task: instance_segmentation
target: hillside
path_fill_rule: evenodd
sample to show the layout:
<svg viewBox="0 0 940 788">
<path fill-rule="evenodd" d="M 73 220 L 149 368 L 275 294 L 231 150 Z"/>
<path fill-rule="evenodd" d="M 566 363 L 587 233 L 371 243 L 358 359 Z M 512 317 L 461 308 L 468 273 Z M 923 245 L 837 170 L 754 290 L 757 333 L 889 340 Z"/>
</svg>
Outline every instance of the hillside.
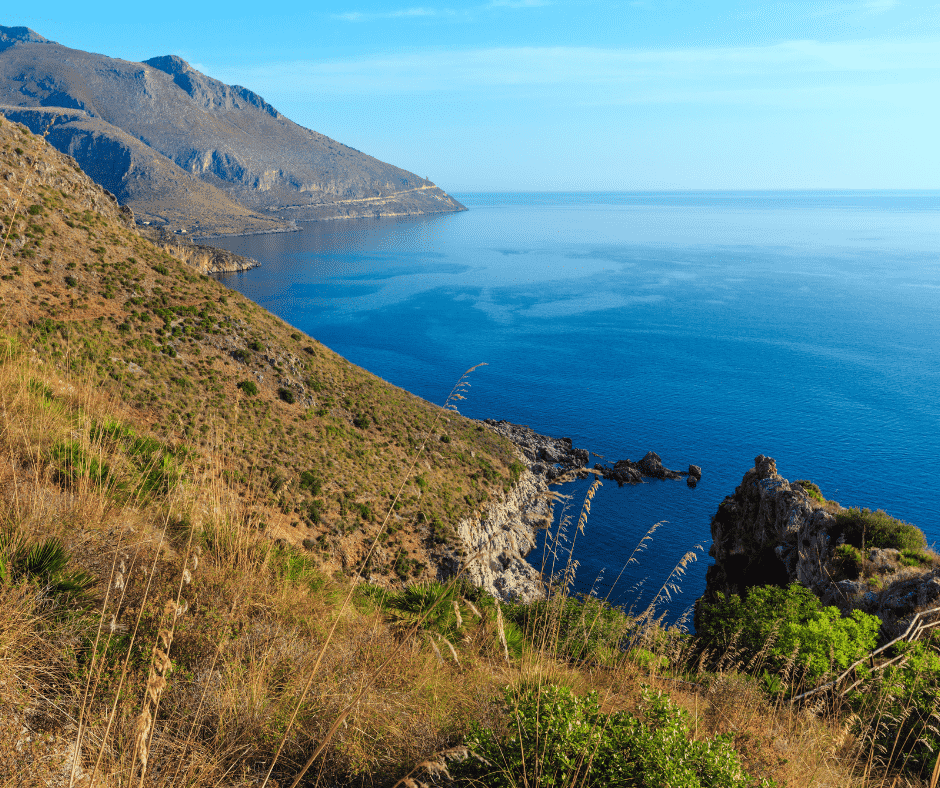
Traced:
<svg viewBox="0 0 940 788">
<path fill-rule="evenodd" d="M 256 94 L 242 87 L 226 85 L 197 71 L 176 56 L 155 57 L 138 64 L 65 47 L 24 28 L 0 27 L 0 111 L 39 134 L 49 131 L 48 140 L 61 151 L 73 156 L 90 176 L 132 208 L 138 220 L 203 234 L 255 232 L 290 228 L 295 220 L 406 215 L 463 210 L 462 206 L 428 180 L 383 162 L 292 122 Z"/>
<path fill-rule="evenodd" d="M 416 447 L 428 437 L 436 463 L 419 466 L 397 503 L 392 533 L 409 526 L 378 549 L 372 571 L 383 577 L 434 575 L 438 554 L 457 549 L 453 526 L 462 518 L 479 511 L 510 482 L 515 455 L 510 443 L 370 375 L 241 296 L 165 253 L 136 233 L 130 214 L 50 144 L 6 121 L 0 137 L 2 232 L 8 238 L 0 295 L 6 305 L 6 331 L 24 336 L 43 360 L 110 393 L 173 445 L 186 445 L 199 454 L 219 440 L 224 441 L 227 476 L 253 499 L 250 517 L 276 537 L 292 544 L 310 543 L 325 564 L 338 570 L 355 568 L 395 496 Z"/>
</svg>

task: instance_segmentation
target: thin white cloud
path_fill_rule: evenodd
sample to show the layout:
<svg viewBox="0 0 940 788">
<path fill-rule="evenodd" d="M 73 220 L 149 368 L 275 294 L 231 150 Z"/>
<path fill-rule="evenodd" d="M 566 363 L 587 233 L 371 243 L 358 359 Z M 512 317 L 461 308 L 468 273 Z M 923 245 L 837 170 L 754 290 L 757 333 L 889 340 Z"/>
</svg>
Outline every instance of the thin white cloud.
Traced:
<svg viewBox="0 0 940 788">
<path fill-rule="evenodd" d="M 385 12 L 370 13 L 360 12 L 352 12 L 333 14 L 332 18 L 339 20 L 353 22 L 368 21 L 382 19 L 415 18 L 452 14 L 454 12 L 444 9 L 440 10 L 426 7 L 413 7 Z"/>
<path fill-rule="evenodd" d="M 850 42 L 794 41 L 760 47 L 693 48 L 662 50 L 631 50 L 565 47 L 496 48 L 458 51 L 433 51 L 349 61 L 300 61 L 276 63 L 251 68 L 218 70 L 222 79 L 238 82 L 260 92 L 289 89 L 315 94 L 374 93 L 384 94 L 518 86 L 568 86 L 624 89 L 630 86 L 652 87 L 668 84 L 736 84 L 758 79 L 762 85 L 774 78 L 785 80 L 813 74 L 871 74 L 904 71 L 935 79 L 940 68 L 940 41 L 889 41 L 869 40 Z"/>
<path fill-rule="evenodd" d="M 543 7 L 555 4 L 549 0 L 491 0 L 487 6 L 489 8 L 510 8 L 515 9 Z"/>
</svg>

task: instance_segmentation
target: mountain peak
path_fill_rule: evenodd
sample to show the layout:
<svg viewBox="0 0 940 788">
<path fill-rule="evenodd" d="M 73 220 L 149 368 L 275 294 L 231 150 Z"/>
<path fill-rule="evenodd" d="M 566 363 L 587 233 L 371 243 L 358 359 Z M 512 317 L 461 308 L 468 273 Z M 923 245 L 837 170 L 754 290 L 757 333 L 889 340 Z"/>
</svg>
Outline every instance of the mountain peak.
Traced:
<svg viewBox="0 0 940 788">
<path fill-rule="evenodd" d="M 7 27 L 0 25 L 0 51 L 20 42 L 33 43 L 55 43 L 37 33 L 30 28 L 21 26 L 17 27 Z"/>
<path fill-rule="evenodd" d="M 185 60 L 175 55 L 164 55 L 143 61 L 143 63 L 167 74 L 173 76 L 190 72 L 195 70 Z"/>
</svg>

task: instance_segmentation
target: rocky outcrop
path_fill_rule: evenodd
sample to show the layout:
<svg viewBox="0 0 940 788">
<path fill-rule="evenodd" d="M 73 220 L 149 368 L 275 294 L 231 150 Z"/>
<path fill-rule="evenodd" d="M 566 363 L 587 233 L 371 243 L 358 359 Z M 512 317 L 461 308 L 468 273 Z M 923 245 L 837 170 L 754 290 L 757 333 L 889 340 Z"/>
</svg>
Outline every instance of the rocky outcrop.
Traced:
<svg viewBox="0 0 940 788">
<path fill-rule="evenodd" d="M 820 591 L 828 584 L 826 565 L 830 552 L 830 530 L 834 529 L 835 519 L 831 512 L 819 507 L 798 483 L 793 485 L 778 474 L 774 459 L 761 455 L 756 458 L 754 468 L 748 470 L 734 494 L 723 499 L 711 523 L 713 543 L 709 554 L 716 560 L 706 575 L 706 593 L 740 593 L 750 586 L 768 584 L 786 584 L 795 580 L 816 591 Z"/>
<path fill-rule="evenodd" d="M 481 422 L 494 431 L 510 439 L 519 449 L 533 472 L 543 475 L 551 482 L 573 477 L 585 478 L 592 473 L 605 479 L 617 481 L 619 486 L 643 483 L 643 478 L 676 479 L 688 477 L 693 488 L 702 475 L 700 466 L 689 465 L 689 472 L 677 472 L 664 467 L 660 457 L 650 450 L 638 463 L 627 459 L 618 461 L 611 465 L 595 464 L 592 469 L 587 469 L 590 453 L 587 449 L 574 448 L 570 438 L 555 438 L 537 433 L 528 426 L 515 424 L 504 420 L 485 419 Z"/>
<path fill-rule="evenodd" d="M 205 274 L 227 273 L 251 270 L 260 266 L 259 262 L 251 258 L 241 256 L 228 250 L 200 244 L 194 242 L 186 236 L 170 233 L 163 228 L 142 228 L 141 233 L 169 254 Z"/>
<path fill-rule="evenodd" d="M 578 472 L 585 468 L 589 460 L 588 450 L 574 448 L 570 438 L 555 438 L 537 433 L 528 426 L 515 424 L 504 420 L 485 419 L 481 422 L 493 431 L 506 437 L 514 443 L 520 451 L 524 460 L 532 472 L 543 476 L 549 481 L 554 481 L 573 472 Z"/>
<path fill-rule="evenodd" d="M 463 557 L 451 556 L 441 564 L 441 574 L 446 577 L 462 571 L 469 580 L 502 600 L 528 601 L 542 597 L 545 592 L 542 574 L 524 559 L 535 547 L 537 530 L 551 526 L 553 514 L 549 484 L 564 482 L 594 474 L 618 481 L 619 485 L 641 483 L 644 477 L 668 479 L 682 478 L 685 474 L 665 469 L 659 456 L 651 451 L 638 463 L 626 459 L 611 466 L 595 465 L 594 469 L 587 469 L 590 453 L 586 450 L 573 447 L 571 438 L 555 438 L 537 433 L 529 427 L 502 420 L 485 419 L 480 423 L 511 440 L 520 452 L 519 459 L 527 466 L 506 499 L 489 507 L 482 517 L 462 520 L 457 527 Z"/>
<path fill-rule="evenodd" d="M 503 601 L 530 601 L 544 597 L 545 592 L 541 574 L 524 559 L 535 548 L 535 535 L 538 529 L 551 525 L 552 512 L 547 481 L 543 475 L 526 469 L 505 500 L 490 506 L 482 518 L 470 518 L 459 521 L 457 528 L 465 556 L 451 571 L 463 569 L 466 578 Z"/>
<path fill-rule="evenodd" d="M 940 558 L 924 551 L 925 564 L 916 567 L 906 566 L 899 550 L 874 548 L 864 551 L 861 568 L 849 579 L 837 551 L 846 542 L 836 516 L 841 508 L 836 503 L 815 501 L 798 481 L 792 483 L 778 474 L 774 459 L 760 455 L 734 492 L 723 500 L 711 522 L 712 543 L 709 553 L 716 561 L 707 571 L 704 599 L 719 594 L 743 594 L 752 586 L 798 582 L 815 592 L 825 605 L 837 605 L 846 613 L 856 608 L 881 617 L 886 635 L 901 632 L 916 612 L 940 603 Z"/>
</svg>

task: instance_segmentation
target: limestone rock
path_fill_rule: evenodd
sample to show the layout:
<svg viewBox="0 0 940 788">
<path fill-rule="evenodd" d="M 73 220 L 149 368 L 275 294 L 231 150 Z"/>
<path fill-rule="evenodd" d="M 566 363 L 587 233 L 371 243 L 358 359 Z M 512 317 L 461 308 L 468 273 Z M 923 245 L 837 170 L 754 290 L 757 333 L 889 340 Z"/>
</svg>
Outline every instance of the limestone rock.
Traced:
<svg viewBox="0 0 940 788">
<path fill-rule="evenodd" d="M 457 560 L 441 574 L 446 577 L 463 569 L 466 578 L 503 601 L 530 601 L 544 597 L 544 588 L 540 572 L 526 562 L 525 558 L 535 546 L 535 532 L 551 523 L 551 506 L 547 495 L 548 483 L 544 476 L 526 470 L 504 501 L 491 505 L 481 518 L 468 518 L 458 522 L 457 529 L 465 555 L 464 560 Z"/>
<path fill-rule="evenodd" d="M 808 495 L 800 484 L 790 482 L 778 474 L 773 458 L 760 455 L 733 494 L 723 500 L 711 522 L 713 543 L 709 553 L 716 561 L 707 571 L 705 598 L 712 598 L 716 593 L 743 594 L 749 587 L 761 585 L 787 585 L 796 581 L 813 591 L 825 605 L 836 605 L 845 613 L 857 608 L 882 618 L 884 635 L 899 634 L 917 611 L 940 604 L 940 570 L 904 567 L 899 550 L 877 548 L 866 551 L 866 571 L 872 583 L 844 578 L 835 551 L 844 541 L 844 535 L 839 533 L 835 515 Z"/>
</svg>

